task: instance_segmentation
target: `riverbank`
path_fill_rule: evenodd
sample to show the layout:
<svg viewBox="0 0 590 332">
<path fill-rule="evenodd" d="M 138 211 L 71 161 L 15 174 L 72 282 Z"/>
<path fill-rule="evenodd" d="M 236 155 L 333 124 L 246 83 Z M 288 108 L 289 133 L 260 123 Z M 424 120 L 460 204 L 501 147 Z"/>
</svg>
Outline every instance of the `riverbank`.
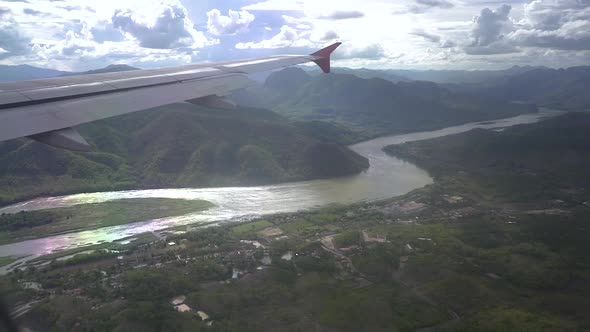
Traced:
<svg viewBox="0 0 590 332">
<path fill-rule="evenodd" d="M 370 160 L 371 168 L 357 176 L 257 187 L 194 189 L 170 189 L 80 194 L 76 195 L 38 199 L 21 203 L 0 209 L 0 213 L 12 213 L 24 210 L 34 210 L 55 207 L 65 207 L 94 202 L 102 202 L 119 199 L 145 197 L 192 199 L 200 199 L 212 202 L 216 206 L 203 213 L 102 228 L 91 231 L 74 233 L 0 246 L 0 250 L 6 256 L 39 256 L 53 251 L 73 249 L 83 244 L 88 245 L 130 237 L 142 233 L 183 225 L 209 223 L 229 220 L 234 222 L 259 216 L 299 211 L 334 204 L 350 204 L 366 201 L 376 201 L 404 194 L 433 182 L 427 172 L 410 163 L 392 157 L 381 151 L 384 146 L 448 135 L 467 131 L 476 128 L 502 128 L 517 124 L 534 123 L 540 119 L 562 113 L 549 110 L 543 110 L 537 114 L 524 115 L 492 122 L 467 124 L 435 131 L 383 137 L 351 146 L 351 149 Z"/>
<path fill-rule="evenodd" d="M 26 326 L 86 327 L 102 322 L 109 331 L 124 327 L 196 330 L 210 325 L 228 330 L 379 330 L 523 331 L 582 330 L 590 329 L 590 321 L 585 312 L 590 305 L 590 259 L 587 255 L 590 209 L 573 198 L 556 202 L 552 197 L 534 198 L 537 187 L 520 185 L 512 188 L 514 196 L 523 198 L 514 205 L 488 194 L 485 187 L 473 185 L 474 181 L 504 183 L 503 178 L 515 172 L 513 167 L 499 167 L 492 173 L 480 171 L 482 165 L 497 167 L 484 159 L 473 164 L 460 161 L 470 155 L 456 150 L 457 145 L 485 149 L 490 146 L 470 137 L 473 132 L 407 144 L 422 147 L 420 156 L 433 160 L 444 157 L 443 164 L 455 160 L 462 169 L 437 176 L 434 183 L 401 196 L 376 201 L 327 207 L 294 213 L 269 214 L 248 222 L 203 228 L 196 225 L 176 226 L 161 239 L 155 237 L 128 247 L 115 254 L 86 254 L 25 271 L 18 271 L 0 280 L 2 295 L 16 305 L 41 300 L 20 322 Z M 579 137 L 571 126 L 584 123 L 578 119 L 568 125 L 552 126 L 545 123 L 504 130 L 511 140 L 504 143 L 494 135 L 491 146 L 521 147 L 518 154 L 507 154 L 501 161 L 519 161 L 520 155 L 550 157 L 555 144 L 586 148 L 560 139 L 559 131 Z M 567 159 L 580 187 L 588 166 L 583 159 Z M 170 300 L 183 295 L 190 314 L 175 312 Z M 539 140 L 529 129 L 543 128 L 548 141 Z M 555 178 L 559 185 L 570 184 L 567 176 Z M 192 314 L 199 311 L 208 313 L 205 321 Z M 25 290 L 31 283 L 42 286 L 37 291 Z M 439 156 L 439 144 L 450 148 Z M 536 180 L 553 181 L 540 175 Z"/>
<path fill-rule="evenodd" d="M 17 212 L 12 214 L 4 213 L 0 216 L 0 244 L 5 244 L 23 241 L 60 234 L 85 231 L 106 227 L 120 225 L 152 219 L 185 215 L 191 213 L 195 213 L 213 207 L 212 203 L 206 201 L 158 198 L 138 198 L 134 199 L 124 199 L 106 202 L 76 205 L 76 206 Z"/>
<path fill-rule="evenodd" d="M 308 329 L 353 331 L 362 329 L 433 330 L 444 328 L 459 330 L 582 330 L 590 325 L 584 311 L 588 306 L 587 260 L 581 230 L 587 228 L 579 209 L 560 216 L 532 214 L 527 210 L 508 209 L 489 201 L 474 201 L 457 189 L 459 181 L 453 186 L 438 182 L 400 197 L 375 202 L 325 208 L 315 211 L 272 215 L 246 223 L 201 229 L 177 227 L 163 239 L 153 238 L 143 243 L 131 244 L 116 253 L 84 253 L 38 267 L 34 270 L 13 273 L 11 278 L 0 278 L 2 294 L 14 304 L 41 301 L 18 321 L 26 327 L 41 322 L 46 326 L 70 326 L 77 323 L 93 325 L 104 321 L 110 330 L 127 325 L 168 328 L 182 322 L 180 329 L 195 330 L 209 324 L 231 330 L 246 327 L 250 330 Z M 190 312 L 206 311 L 208 320 L 176 312 L 169 302 L 181 294 Z M 20 290 L 32 282 L 42 288 L 33 292 Z M 579 245 L 578 255 L 568 250 Z M 79 318 L 68 321 L 70 313 Z"/>
</svg>

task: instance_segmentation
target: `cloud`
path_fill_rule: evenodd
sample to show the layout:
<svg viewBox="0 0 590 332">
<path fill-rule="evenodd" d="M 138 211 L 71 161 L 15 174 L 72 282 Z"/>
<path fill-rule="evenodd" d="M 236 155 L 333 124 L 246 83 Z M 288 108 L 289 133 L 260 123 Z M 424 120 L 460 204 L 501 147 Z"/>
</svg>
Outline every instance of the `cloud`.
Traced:
<svg viewBox="0 0 590 332">
<path fill-rule="evenodd" d="M 508 43 L 499 42 L 484 46 L 473 46 L 465 47 L 464 50 L 466 54 L 475 55 L 494 55 L 503 54 L 518 53 L 519 49 Z"/>
<path fill-rule="evenodd" d="M 57 7 L 65 10 L 68 11 L 80 10 L 83 9 L 79 6 L 59 6 Z"/>
<path fill-rule="evenodd" d="M 481 14 L 474 19 L 474 25 L 471 34 L 473 41 L 472 46 L 487 46 L 503 38 L 505 31 L 513 26 L 508 16 L 511 10 L 511 6 L 506 4 L 505 4 L 493 11 L 487 7 L 481 11 Z"/>
<path fill-rule="evenodd" d="M 510 5 L 504 4 L 494 10 L 485 7 L 481 12 L 480 15 L 475 17 L 473 21 L 473 25 L 470 33 L 472 38 L 471 44 L 463 48 L 466 54 L 475 55 L 487 55 L 506 54 L 519 52 L 519 50 L 506 35 L 514 29 L 514 25 L 509 16 L 512 8 Z"/>
<path fill-rule="evenodd" d="M 128 33 L 137 39 L 142 47 L 158 49 L 166 49 L 184 47 L 188 47 L 199 48 L 209 44 L 208 39 L 200 32 L 195 29 L 194 25 L 187 15 L 186 9 L 179 4 L 169 4 L 163 7 L 161 12 L 154 22 L 148 22 L 137 13 L 131 10 L 117 10 L 112 18 L 112 23 L 115 28 L 121 29 L 122 32 Z"/>
<path fill-rule="evenodd" d="M 208 21 L 207 22 L 208 32 L 216 36 L 227 35 L 233 35 L 247 30 L 249 26 L 255 19 L 254 15 L 246 11 L 237 11 L 229 10 L 228 16 L 223 16 L 217 8 L 207 12 Z"/>
<path fill-rule="evenodd" d="M 535 0 L 525 5 L 524 8 L 525 23 L 530 25 L 533 29 L 542 30 L 554 30 L 558 29 L 564 24 L 571 21 L 580 20 L 586 20 L 590 19 L 590 1 L 586 0 Z"/>
<path fill-rule="evenodd" d="M 92 39 L 99 43 L 102 43 L 110 41 L 113 42 L 121 42 L 125 40 L 125 36 L 121 29 L 115 27 L 112 22 L 106 21 L 99 21 L 96 25 L 91 28 L 90 31 L 92 35 Z"/>
<path fill-rule="evenodd" d="M 274 0 L 266 0 L 268 1 L 263 1 L 248 5 L 241 8 L 243 10 L 257 10 L 280 11 L 300 11 L 304 10 L 305 2 L 300 0 L 296 1 Z"/>
<path fill-rule="evenodd" d="M 508 36 L 515 44 L 526 47 L 532 47 L 565 50 L 590 50 L 590 1 L 586 0 L 535 0 L 525 6 L 525 19 L 519 24 L 523 25 Z"/>
<path fill-rule="evenodd" d="M 426 32 L 423 30 L 415 30 L 409 34 L 422 37 L 427 40 L 434 43 L 439 43 L 441 39 L 441 36 Z"/>
<path fill-rule="evenodd" d="M 49 16 L 49 14 L 44 12 L 38 11 L 31 8 L 24 8 L 22 12 L 28 15 L 35 16 Z"/>
<path fill-rule="evenodd" d="M 408 7 L 408 11 L 412 13 L 419 14 L 424 13 L 430 10 L 435 8 L 442 9 L 450 9 L 456 6 L 451 2 L 446 0 L 415 0 L 413 4 Z"/>
<path fill-rule="evenodd" d="M 365 16 L 363 12 L 355 10 L 347 11 L 338 10 L 325 14 L 321 14 L 318 18 L 322 19 L 337 20 L 350 19 L 361 18 Z"/>
<path fill-rule="evenodd" d="M 385 57 L 385 52 L 383 48 L 380 44 L 376 43 L 374 44 L 367 45 L 359 47 L 353 46 L 349 44 L 344 44 L 334 53 L 333 57 L 335 60 L 342 59 L 380 59 Z"/>
<path fill-rule="evenodd" d="M 324 33 L 322 37 L 320 37 L 320 40 L 324 41 L 328 41 L 338 39 L 340 38 L 338 34 L 334 31 L 333 30 L 329 30 Z"/>
<path fill-rule="evenodd" d="M 293 28 L 286 25 L 283 25 L 281 28 L 279 33 L 270 39 L 257 42 L 241 42 L 236 44 L 234 48 L 241 49 L 269 49 L 284 48 L 292 46 L 300 37 L 297 31 Z"/>
<path fill-rule="evenodd" d="M 409 33 L 412 35 L 418 36 L 423 38 L 427 41 L 437 44 L 441 48 L 451 48 L 456 46 L 456 43 L 450 40 L 445 39 L 444 40 L 442 36 L 419 29 L 417 29 Z"/>
<path fill-rule="evenodd" d="M 306 17 L 300 18 L 293 17 L 288 15 L 283 15 L 280 17 L 282 17 L 285 23 L 286 24 L 299 30 L 303 30 L 312 29 L 314 26 L 310 19 Z"/>
<path fill-rule="evenodd" d="M 590 50 L 590 21 L 577 20 L 570 22 L 566 22 L 557 29 L 553 30 L 520 30 L 516 31 L 509 36 L 512 40 L 520 45 L 530 47 L 536 47 L 556 49 L 567 50 Z"/>
<path fill-rule="evenodd" d="M 29 45 L 31 39 L 25 36 L 21 31 L 20 25 L 14 18 L 10 10 L 4 10 L 0 7 L 0 49 L 3 49 L 0 53 L 0 60 L 10 57 L 29 53 L 31 49 Z"/>
</svg>

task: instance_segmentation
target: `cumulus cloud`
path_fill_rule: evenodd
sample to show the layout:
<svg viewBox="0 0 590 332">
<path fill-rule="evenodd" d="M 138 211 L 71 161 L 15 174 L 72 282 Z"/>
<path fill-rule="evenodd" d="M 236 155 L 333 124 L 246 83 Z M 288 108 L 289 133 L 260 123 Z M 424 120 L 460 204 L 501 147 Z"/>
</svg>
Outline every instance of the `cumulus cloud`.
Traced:
<svg viewBox="0 0 590 332">
<path fill-rule="evenodd" d="M 533 47 L 566 50 L 590 50 L 590 1 L 586 0 L 535 0 L 525 6 L 525 19 L 521 22 L 522 27 L 509 35 L 509 38 L 515 43 L 527 47 Z"/>
<path fill-rule="evenodd" d="M 355 10 L 345 11 L 341 10 L 337 10 L 332 12 L 318 15 L 320 19 L 340 20 L 347 19 L 361 18 L 365 16 L 363 12 Z"/>
<path fill-rule="evenodd" d="M 223 16 L 218 9 L 213 9 L 207 13 L 208 20 L 207 21 L 208 32 L 216 36 L 227 35 L 233 35 L 247 30 L 250 24 L 255 20 L 255 16 L 247 11 L 237 11 L 229 10 L 228 16 Z"/>
<path fill-rule="evenodd" d="M 589 9 L 590 5 L 590 1 L 584 0 L 553 0 L 549 1 L 545 0 L 535 0 L 525 5 L 524 9 L 525 23 L 530 25 L 532 28 L 540 30 L 554 30 L 558 29 L 564 24 L 571 21 L 580 20 L 586 20 L 590 19 L 590 13 Z"/>
<path fill-rule="evenodd" d="M 138 14 L 130 10 L 117 10 L 112 18 L 112 23 L 114 27 L 122 30 L 123 32 L 128 33 L 137 39 L 142 47 L 158 49 L 166 49 L 182 47 L 202 47 L 208 44 L 207 38 L 200 32 L 195 29 L 194 25 L 187 15 L 186 9 L 179 4 L 171 4 L 164 7 L 160 14 L 154 22 L 147 22 Z"/>
<path fill-rule="evenodd" d="M 241 49 L 269 49 L 284 48 L 292 46 L 300 37 L 297 31 L 293 28 L 286 25 L 283 25 L 281 28 L 279 33 L 270 39 L 257 42 L 241 42 L 236 44 L 234 48 Z"/>
<path fill-rule="evenodd" d="M 513 22 L 509 16 L 512 8 L 510 5 L 504 4 L 493 11 L 488 8 L 484 8 L 479 15 L 473 19 L 473 25 L 471 31 L 472 42 L 464 48 L 465 53 L 473 55 L 491 55 L 515 53 L 520 51 L 509 38 L 506 38 L 507 34 L 514 30 L 514 26 Z"/>
<path fill-rule="evenodd" d="M 320 37 L 320 40 L 324 41 L 328 41 L 338 39 L 340 38 L 338 34 L 334 31 L 333 30 L 329 30 L 324 33 L 322 37 Z"/>
<path fill-rule="evenodd" d="M 27 54 L 31 48 L 29 44 L 31 39 L 24 35 L 21 31 L 20 25 L 14 18 L 10 10 L 0 8 L 0 48 L 3 52 L 0 52 L 0 59 L 8 58 L 8 57 Z"/>
<path fill-rule="evenodd" d="M 472 46 L 488 46 L 504 37 L 504 33 L 512 26 L 509 16 L 511 9 L 510 5 L 505 4 L 493 11 L 487 7 L 481 11 L 481 14 L 474 19 L 474 26 L 471 33 L 473 40 Z"/>
<path fill-rule="evenodd" d="M 35 10 L 31 8 L 24 8 L 22 12 L 28 15 L 35 16 L 48 16 L 48 13 L 43 12 Z"/>
<path fill-rule="evenodd" d="M 125 40 L 125 35 L 120 29 L 115 27 L 112 22 L 108 21 L 99 21 L 96 25 L 91 28 L 90 31 L 92 35 L 93 40 L 99 43 L 102 43 L 110 41 L 113 42 L 121 42 Z"/>
<path fill-rule="evenodd" d="M 553 30 L 517 30 L 509 36 L 513 41 L 523 46 L 548 48 L 566 50 L 590 50 L 590 21 L 576 20 L 577 21 L 566 22 L 557 29 Z"/>
</svg>

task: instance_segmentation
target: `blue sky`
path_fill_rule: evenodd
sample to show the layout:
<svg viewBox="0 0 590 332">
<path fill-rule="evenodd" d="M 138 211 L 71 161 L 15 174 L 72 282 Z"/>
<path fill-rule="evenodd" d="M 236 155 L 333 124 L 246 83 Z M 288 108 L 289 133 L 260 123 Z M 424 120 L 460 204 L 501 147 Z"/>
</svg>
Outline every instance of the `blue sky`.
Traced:
<svg viewBox="0 0 590 332">
<path fill-rule="evenodd" d="M 450 0 L 362 0 L 244 0 L 214 1 L 192 0 L 0 0 L 0 64 L 27 64 L 65 70 L 88 70 L 114 63 L 124 63 L 144 68 L 161 67 L 208 61 L 218 61 L 286 53 L 308 53 L 336 41 L 342 41 L 343 45 L 335 55 L 336 65 L 349 67 L 421 69 L 496 69 L 519 65 L 542 65 L 560 67 L 589 64 L 590 54 L 590 0 L 526 0 L 516 1 Z"/>
</svg>

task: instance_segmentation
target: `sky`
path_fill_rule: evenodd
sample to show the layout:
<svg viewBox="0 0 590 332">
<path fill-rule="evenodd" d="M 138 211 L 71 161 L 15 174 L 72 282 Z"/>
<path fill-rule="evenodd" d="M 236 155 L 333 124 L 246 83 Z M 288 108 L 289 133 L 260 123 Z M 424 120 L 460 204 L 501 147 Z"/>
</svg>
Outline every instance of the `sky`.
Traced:
<svg viewBox="0 0 590 332">
<path fill-rule="evenodd" d="M 0 64 L 8 65 L 25 64 L 54 69 L 80 71 L 99 68 L 112 64 L 127 64 L 142 68 L 166 67 L 191 63 L 222 61 L 279 54 L 307 54 L 337 41 L 344 42 L 334 55 L 335 65 L 356 68 L 391 69 L 502 69 L 517 65 L 542 65 L 550 67 L 565 67 L 590 64 L 590 0 L 355 0 L 103 0 L 0 0 Z"/>
</svg>

